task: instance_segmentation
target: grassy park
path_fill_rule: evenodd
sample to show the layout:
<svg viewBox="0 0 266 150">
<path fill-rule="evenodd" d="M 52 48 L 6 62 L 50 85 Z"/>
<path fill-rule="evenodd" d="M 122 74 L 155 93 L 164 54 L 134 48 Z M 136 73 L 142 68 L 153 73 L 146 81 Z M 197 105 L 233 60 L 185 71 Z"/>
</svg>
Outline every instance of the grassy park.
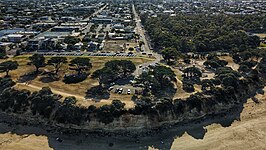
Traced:
<svg viewBox="0 0 266 150">
<path fill-rule="evenodd" d="M 78 99 L 77 105 L 86 106 L 92 105 L 99 106 L 106 104 L 110 104 L 114 99 L 119 99 L 125 103 L 127 108 L 134 107 L 134 103 L 131 99 L 132 95 L 123 95 L 115 94 L 110 92 L 110 98 L 106 100 L 93 101 L 89 99 L 85 99 L 85 92 L 90 88 L 98 85 L 98 81 L 89 77 L 85 80 L 81 82 L 73 84 L 67 84 L 62 81 L 65 74 L 69 74 L 73 73 L 73 70 L 70 70 L 68 64 L 63 64 L 58 73 L 59 79 L 55 81 L 51 81 L 45 73 L 53 71 L 53 66 L 46 66 L 40 69 L 41 72 L 45 72 L 37 76 L 31 79 L 27 79 L 27 81 L 21 81 L 21 78 L 26 74 L 33 72 L 35 68 L 33 65 L 29 65 L 29 55 L 21 55 L 23 56 L 13 57 L 8 59 L 8 60 L 17 61 L 19 65 L 16 70 L 10 72 L 10 75 L 13 80 L 17 82 L 16 87 L 18 89 L 26 89 L 32 91 L 39 91 L 43 87 L 50 87 L 55 94 L 63 95 L 63 97 L 74 96 Z M 105 63 L 111 60 L 131 60 L 136 66 L 153 60 L 153 58 L 141 57 L 128 58 L 114 57 L 93 57 L 81 56 L 84 57 L 89 58 L 92 64 L 92 68 L 89 72 L 91 75 L 94 71 L 103 67 Z M 67 56 L 67 61 L 69 62 L 76 57 Z M 52 57 L 45 57 L 47 60 Z M 6 74 L 2 73 L 0 75 L 3 76 Z M 8 61 L 6 60 L 0 60 L 0 61 Z"/>
</svg>

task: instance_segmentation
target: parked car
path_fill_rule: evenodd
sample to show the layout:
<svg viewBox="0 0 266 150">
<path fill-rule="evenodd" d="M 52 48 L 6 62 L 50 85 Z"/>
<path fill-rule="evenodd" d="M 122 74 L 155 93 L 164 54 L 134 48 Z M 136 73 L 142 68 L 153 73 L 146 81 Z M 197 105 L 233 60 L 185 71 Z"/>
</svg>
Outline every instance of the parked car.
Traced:
<svg viewBox="0 0 266 150">
<path fill-rule="evenodd" d="M 119 88 L 116 88 L 115 93 L 118 93 L 119 92 Z"/>
<path fill-rule="evenodd" d="M 113 87 L 109 87 L 108 90 L 109 91 L 113 90 L 115 88 Z"/>
<path fill-rule="evenodd" d="M 123 88 L 120 88 L 118 92 L 118 94 L 122 94 L 123 90 Z"/>
</svg>

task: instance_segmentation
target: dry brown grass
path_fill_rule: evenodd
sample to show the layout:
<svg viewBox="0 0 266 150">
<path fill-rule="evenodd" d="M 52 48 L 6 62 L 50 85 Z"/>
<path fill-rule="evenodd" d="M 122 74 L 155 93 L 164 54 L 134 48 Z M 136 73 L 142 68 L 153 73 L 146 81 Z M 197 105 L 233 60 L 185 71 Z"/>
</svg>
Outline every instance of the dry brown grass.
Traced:
<svg viewBox="0 0 266 150">
<path fill-rule="evenodd" d="M 266 33 L 261 33 L 263 34 L 255 34 L 255 35 L 260 37 L 261 38 L 265 38 L 266 37 Z"/>
<path fill-rule="evenodd" d="M 16 86 L 17 89 L 27 89 L 31 91 L 37 91 L 44 87 L 50 87 L 54 93 L 62 95 L 64 97 L 71 96 L 75 96 L 78 100 L 78 105 L 87 106 L 93 104 L 98 106 L 111 103 L 111 100 L 118 99 L 126 103 L 127 108 L 135 106 L 131 100 L 131 96 L 125 95 L 111 94 L 110 99 L 106 100 L 102 100 L 99 102 L 95 102 L 91 100 L 85 100 L 85 92 L 90 88 L 98 85 L 98 81 L 93 79 L 89 76 L 85 81 L 75 84 L 66 84 L 62 82 L 62 78 L 65 74 L 69 74 L 73 71 L 68 70 L 68 64 L 63 65 L 59 72 L 60 80 L 47 83 L 43 83 L 41 80 L 42 77 L 46 77 L 44 75 L 40 75 L 33 80 L 29 82 L 29 86 L 24 83 L 18 83 Z M 138 65 L 152 60 L 154 59 L 142 57 L 134 58 L 109 57 L 87 57 L 90 58 L 93 65 L 93 68 L 89 71 L 91 73 L 98 69 L 102 68 L 107 61 L 118 59 L 119 60 L 125 60 L 123 59 L 131 60 L 134 64 Z M 18 81 L 20 77 L 27 73 L 34 71 L 35 67 L 31 65 L 27 65 L 29 56 L 20 56 L 18 57 L 10 58 L 7 60 L 16 60 L 19 64 L 18 69 L 10 72 L 11 77 L 14 81 Z M 50 66 L 45 67 L 40 70 L 51 71 L 54 69 Z M 67 57 L 69 61 L 75 57 Z M 4 73 L 0 74 L 0 76 L 4 76 Z M 46 60 L 50 59 L 46 56 Z M 0 61 L 7 61 L 5 60 L 0 60 Z"/>
<path fill-rule="evenodd" d="M 138 45 L 138 43 L 137 43 L 133 40 L 128 41 L 126 40 L 107 40 L 104 47 L 103 51 L 108 52 L 106 51 L 113 52 L 121 52 L 119 51 L 123 49 L 119 46 L 124 46 L 122 45 L 126 44 L 126 52 L 130 52 L 128 50 L 129 47 L 134 47 Z"/>
<path fill-rule="evenodd" d="M 230 56 L 220 56 L 219 58 L 222 60 L 224 60 L 228 62 L 228 65 L 226 65 L 230 67 L 234 70 L 237 70 L 239 67 L 239 65 L 235 63 L 234 62 L 232 57 Z"/>
</svg>

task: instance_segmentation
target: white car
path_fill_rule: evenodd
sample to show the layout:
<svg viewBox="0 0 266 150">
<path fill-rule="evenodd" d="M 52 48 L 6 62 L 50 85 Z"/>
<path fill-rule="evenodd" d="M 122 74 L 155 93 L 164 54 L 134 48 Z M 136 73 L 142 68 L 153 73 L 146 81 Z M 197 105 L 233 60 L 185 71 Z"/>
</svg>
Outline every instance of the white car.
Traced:
<svg viewBox="0 0 266 150">
<path fill-rule="evenodd" d="M 118 94 L 122 94 L 123 92 L 123 88 L 120 88 L 118 92 Z"/>
<path fill-rule="evenodd" d="M 113 90 L 115 88 L 113 87 L 109 87 L 108 90 L 109 91 Z"/>
<path fill-rule="evenodd" d="M 131 94 L 131 90 L 129 89 L 128 88 L 127 94 L 130 95 Z"/>
</svg>

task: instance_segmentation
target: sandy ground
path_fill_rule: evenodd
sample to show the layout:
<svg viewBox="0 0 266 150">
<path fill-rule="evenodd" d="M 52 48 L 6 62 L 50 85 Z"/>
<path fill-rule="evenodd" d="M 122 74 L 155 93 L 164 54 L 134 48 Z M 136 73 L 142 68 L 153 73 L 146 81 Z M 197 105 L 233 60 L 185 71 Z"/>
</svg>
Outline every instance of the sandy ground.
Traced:
<svg viewBox="0 0 266 150">
<path fill-rule="evenodd" d="M 36 150 L 53 149 L 49 147 L 47 143 L 48 142 L 47 137 L 43 136 L 29 135 L 19 135 L 7 133 L 5 134 L 0 134 L 0 149 L 3 150 Z"/>
<path fill-rule="evenodd" d="M 193 150 L 206 149 L 215 150 L 213 149 L 222 150 L 220 149 L 226 150 L 230 149 L 234 150 L 249 149 L 259 150 L 266 149 L 266 94 L 262 95 L 257 95 L 256 98 L 260 99 L 260 104 L 255 104 L 250 98 L 244 106 L 244 109 L 240 117 L 241 121 L 236 121 L 229 127 L 225 128 L 217 124 L 213 124 L 206 127 L 207 131 L 203 139 L 198 140 L 193 138 L 193 137 L 186 133 L 181 137 L 175 139 L 171 148 L 172 149 L 179 149 L 177 150 L 188 149 Z M 266 89 L 264 87 L 264 92 Z"/>
</svg>

